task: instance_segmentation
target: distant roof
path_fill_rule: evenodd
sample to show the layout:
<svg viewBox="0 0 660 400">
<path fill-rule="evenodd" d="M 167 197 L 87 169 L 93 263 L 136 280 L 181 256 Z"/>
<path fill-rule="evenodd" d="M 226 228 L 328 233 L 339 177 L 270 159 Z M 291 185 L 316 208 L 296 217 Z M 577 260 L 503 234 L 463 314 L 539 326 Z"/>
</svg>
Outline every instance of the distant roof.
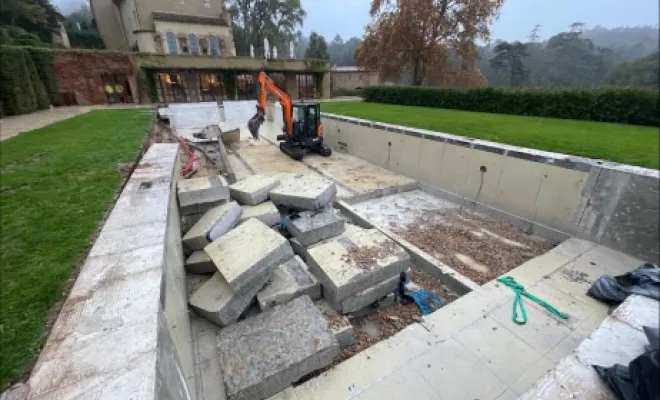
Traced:
<svg viewBox="0 0 660 400">
<path fill-rule="evenodd" d="M 333 66 L 331 71 L 340 72 L 357 72 L 362 71 L 366 72 L 367 70 L 363 68 L 355 66 Z"/>
<path fill-rule="evenodd" d="M 152 12 L 153 19 L 161 21 L 172 22 L 188 23 L 208 25 L 224 26 L 228 26 L 227 21 L 223 18 L 219 17 L 199 16 L 180 14 L 175 13 L 159 12 Z"/>
</svg>

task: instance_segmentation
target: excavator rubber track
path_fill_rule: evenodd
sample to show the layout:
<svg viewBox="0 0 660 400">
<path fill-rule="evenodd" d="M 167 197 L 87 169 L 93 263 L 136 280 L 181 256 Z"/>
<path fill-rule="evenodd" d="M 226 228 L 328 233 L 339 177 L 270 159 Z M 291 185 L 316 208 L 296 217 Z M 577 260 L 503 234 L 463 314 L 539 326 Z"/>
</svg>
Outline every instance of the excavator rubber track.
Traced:
<svg viewBox="0 0 660 400">
<path fill-rule="evenodd" d="M 281 151 L 296 161 L 300 161 L 303 159 L 305 151 L 301 148 L 296 146 L 290 146 L 289 143 L 285 142 L 280 142 L 279 146 Z"/>
</svg>

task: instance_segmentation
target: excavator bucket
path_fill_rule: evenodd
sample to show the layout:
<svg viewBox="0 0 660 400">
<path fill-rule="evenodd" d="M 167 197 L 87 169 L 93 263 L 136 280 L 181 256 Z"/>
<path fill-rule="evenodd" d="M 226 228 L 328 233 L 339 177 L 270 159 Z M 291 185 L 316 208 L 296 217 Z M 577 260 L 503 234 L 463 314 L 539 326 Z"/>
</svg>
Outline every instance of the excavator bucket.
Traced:
<svg viewBox="0 0 660 400">
<path fill-rule="evenodd" d="M 259 106 L 257 106 L 257 113 L 249 120 L 247 125 L 250 132 L 255 140 L 259 140 L 259 129 L 263 123 L 265 119 L 264 115 L 265 111 Z"/>
</svg>

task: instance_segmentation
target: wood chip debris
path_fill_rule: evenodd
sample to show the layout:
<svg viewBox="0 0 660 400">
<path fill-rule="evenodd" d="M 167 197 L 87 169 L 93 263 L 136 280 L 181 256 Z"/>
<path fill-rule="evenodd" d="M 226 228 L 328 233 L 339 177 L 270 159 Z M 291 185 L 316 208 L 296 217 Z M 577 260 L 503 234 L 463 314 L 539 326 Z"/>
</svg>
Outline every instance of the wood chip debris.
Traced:
<svg viewBox="0 0 660 400">
<path fill-rule="evenodd" d="M 445 209 L 447 210 L 426 210 L 406 227 L 395 228 L 391 230 L 408 241 L 477 283 L 483 284 L 519 266 L 525 262 L 548 251 L 553 247 L 552 243 L 544 239 L 527 234 L 509 223 L 467 210 Z M 488 272 L 474 269 L 475 263 L 487 266 Z M 460 262 L 468 258 L 476 263 Z"/>
<path fill-rule="evenodd" d="M 397 251 L 397 244 L 393 241 L 387 240 L 372 246 L 361 247 L 354 245 L 348 248 L 348 252 L 340 260 L 347 263 L 352 263 L 362 269 L 371 270 L 378 260 L 381 260 L 393 254 Z"/>
</svg>

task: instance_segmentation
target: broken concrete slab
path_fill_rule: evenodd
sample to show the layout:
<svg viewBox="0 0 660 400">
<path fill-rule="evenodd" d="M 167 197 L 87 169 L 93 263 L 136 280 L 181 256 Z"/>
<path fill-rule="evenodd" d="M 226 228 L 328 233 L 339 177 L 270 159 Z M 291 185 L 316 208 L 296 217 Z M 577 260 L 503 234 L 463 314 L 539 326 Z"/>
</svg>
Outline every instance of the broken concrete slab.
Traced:
<svg viewBox="0 0 660 400">
<path fill-rule="evenodd" d="M 240 225 L 205 247 L 204 249 L 234 292 L 241 292 L 244 287 L 252 286 L 254 277 L 264 271 L 268 271 L 268 277 L 274 267 L 288 260 L 294 255 L 287 239 L 260 221 L 253 218 Z"/>
<path fill-rule="evenodd" d="M 271 277 L 264 287 L 257 295 L 257 299 L 260 309 L 264 311 L 276 305 L 283 304 L 299 296 L 307 295 L 313 300 L 318 300 L 321 296 L 321 285 L 310 273 L 307 266 L 299 256 L 294 256 L 289 260 L 275 268 L 272 273 Z"/>
<path fill-rule="evenodd" d="M 200 218 L 205 214 L 203 213 L 196 213 L 194 214 L 186 215 L 182 215 L 181 218 L 181 235 L 183 236 L 186 232 L 190 230 L 194 224 L 198 222 Z"/>
<path fill-rule="evenodd" d="M 326 180 L 322 178 L 306 175 L 298 174 L 281 182 L 279 186 L 269 192 L 269 196 L 275 205 L 279 206 L 290 207 L 301 210 L 307 210 L 316 211 L 326 206 L 334 200 L 337 191 L 335 183 Z"/>
<path fill-rule="evenodd" d="M 354 329 L 347 317 L 338 313 L 326 300 L 321 299 L 313 303 L 325 318 L 331 331 L 332 331 L 339 344 L 340 348 L 344 348 L 353 345 L 355 342 Z"/>
<path fill-rule="evenodd" d="M 345 314 L 350 318 L 358 318 L 366 316 L 371 314 L 377 311 L 387 308 L 395 304 L 396 299 L 396 295 L 393 293 L 391 293 L 386 296 L 376 301 L 360 310 Z"/>
<path fill-rule="evenodd" d="M 234 201 L 215 207 L 207 211 L 191 229 L 183 236 L 182 241 L 185 247 L 191 251 L 200 250 L 233 228 L 237 224 L 242 212 L 242 208 Z"/>
<path fill-rule="evenodd" d="M 294 219 L 290 218 L 287 223 L 287 230 L 293 236 L 304 246 L 309 246 L 320 241 L 337 236 L 344 232 L 345 228 L 345 221 L 341 218 L 331 209 L 326 209 L 320 212 L 307 211 L 299 213 L 297 218 Z"/>
<path fill-rule="evenodd" d="M 233 184 L 229 187 L 231 198 L 244 205 L 250 205 L 255 206 L 267 200 L 269 195 L 269 192 L 280 184 L 279 180 L 274 179 L 270 177 L 262 175 L 253 175 L 249 177 Z"/>
<path fill-rule="evenodd" d="M 218 353 L 227 395 L 230 400 L 267 398 L 283 390 L 307 374 L 331 364 L 334 358 L 339 353 L 339 346 L 334 336 L 328 327 L 324 317 L 316 308 L 308 296 L 302 296 L 282 305 L 276 306 L 254 317 L 247 319 L 220 331 L 218 335 Z"/>
<path fill-rule="evenodd" d="M 186 270 L 191 273 L 198 274 L 208 274 L 217 272 L 217 268 L 208 255 L 202 250 L 195 251 L 186 259 L 185 264 Z"/>
<path fill-rule="evenodd" d="M 309 258 L 308 249 L 313 248 L 318 246 L 338 239 L 344 236 L 348 236 L 363 229 L 356 225 L 349 223 L 345 223 L 345 229 L 343 233 L 338 236 L 322 240 L 307 247 L 302 245 L 298 239 L 294 238 L 290 238 L 289 242 L 295 254 L 300 256 L 306 263 L 309 263 L 308 256 Z"/>
<path fill-rule="evenodd" d="M 395 276 L 379 283 L 369 288 L 363 290 L 350 297 L 345 299 L 340 302 L 339 307 L 336 307 L 339 311 L 345 314 L 358 311 L 372 304 L 378 300 L 396 291 L 398 287 L 400 279 L 400 276 Z"/>
<path fill-rule="evenodd" d="M 268 279 L 270 275 L 270 270 L 264 270 L 254 275 L 251 286 L 245 287 L 239 292 L 233 291 L 221 273 L 217 272 L 207 281 L 200 286 L 193 294 L 189 302 L 190 306 L 197 314 L 210 321 L 215 323 L 221 327 L 226 327 L 235 323 L 241 315 L 251 304 L 257 292 L 261 289 Z"/>
<path fill-rule="evenodd" d="M 276 206 L 271 202 L 264 202 L 255 206 L 247 206 L 249 205 L 242 206 L 243 212 L 239 221 L 239 225 L 251 218 L 254 218 L 259 220 L 268 226 L 273 226 L 277 224 L 281 221 L 281 216 Z"/>
<path fill-rule="evenodd" d="M 230 196 L 228 184 L 225 178 L 220 175 L 213 175 L 211 176 L 188 179 L 182 179 L 177 182 L 177 193 L 181 215 L 189 215 L 202 213 L 216 206 L 229 201 Z"/>
<path fill-rule="evenodd" d="M 323 287 L 323 296 L 332 304 L 338 304 L 343 300 L 375 285 L 387 279 L 395 277 L 410 268 L 410 257 L 406 251 L 395 242 L 377 230 L 357 228 L 352 234 L 345 234 L 335 240 L 308 249 L 309 258 L 308 263 L 310 270 L 321 283 Z"/>
</svg>

